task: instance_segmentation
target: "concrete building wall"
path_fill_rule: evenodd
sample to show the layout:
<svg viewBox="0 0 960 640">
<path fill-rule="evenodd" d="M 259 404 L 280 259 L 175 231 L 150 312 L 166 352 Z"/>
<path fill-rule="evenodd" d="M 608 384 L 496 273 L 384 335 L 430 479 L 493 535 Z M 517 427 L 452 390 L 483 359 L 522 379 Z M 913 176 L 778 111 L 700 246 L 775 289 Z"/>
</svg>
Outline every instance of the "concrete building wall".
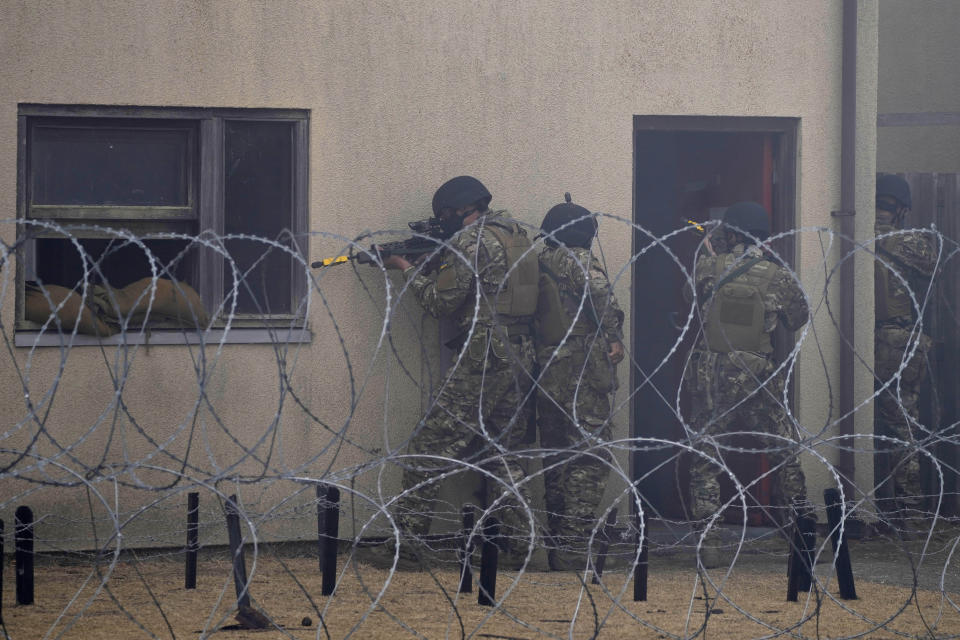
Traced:
<svg viewBox="0 0 960 640">
<path fill-rule="evenodd" d="M 960 19 L 960 4 L 949 0 L 935 0 L 920 3 L 907 0 L 880 0 L 879 5 L 879 71 L 877 103 L 881 120 L 878 134 L 877 157 L 878 170 L 885 172 L 923 172 L 960 173 L 960 85 L 960 69 L 957 64 L 960 54 L 960 46 L 956 34 Z M 914 116 L 913 121 L 927 124 L 903 125 L 909 121 L 906 116 Z"/>
<path fill-rule="evenodd" d="M 18 103 L 297 108 L 311 110 L 309 196 L 310 230 L 337 235 L 312 240 L 311 259 L 326 257 L 364 229 L 402 228 L 406 220 L 427 216 L 434 188 L 454 174 L 478 175 L 494 194 L 493 207 L 505 207 L 532 225 L 569 190 L 579 203 L 629 219 L 632 211 L 632 116 L 639 114 L 800 117 L 798 173 L 799 225 L 837 229 L 830 212 L 839 208 L 841 4 L 836 2 L 670 1 L 402 3 L 254 1 L 99 0 L 95 2 L 5 2 L 0 42 L 0 209 L 16 211 L 17 111 Z M 124 354 L 92 347 L 74 348 L 64 364 L 57 348 L 15 349 L 1 369 L 0 406 L 9 426 L 26 415 L 20 372 L 29 367 L 28 387 L 34 401 L 58 385 L 46 429 L 68 443 L 88 432 L 76 454 L 118 465 L 133 462 L 169 467 L 193 445 L 183 474 L 272 475 L 279 469 L 304 477 L 368 462 L 366 448 L 386 451 L 402 442 L 425 405 L 415 378 L 424 374 L 416 333 L 437 331 L 411 300 L 403 300 L 404 320 L 393 325 L 394 341 L 412 375 L 404 373 L 382 339 L 386 284 L 380 271 L 341 269 L 324 273 L 309 314 L 314 340 L 285 354 L 293 389 L 325 427 L 277 392 L 277 354 L 270 345 L 232 345 L 206 349 L 213 371 L 200 398 L 192 365 L 198 353 L 183 347 L 138 347 L 123 392 L 130 412 L 112 419 L 113 373 L 123 366 Z M 836 370 L 835 329 L 823 313 L 805 347 L 797 376 L 800 421 L 814 433 L 838 418 L 828 413 L 828 379 Z M 799 273 L 814 290 L 823 284 L 822 244 L 811 232 L 798 244 Z M 600 235 L 606 258 L 618 270 L 630 257 L 630 234 L 608 222 Z M 290 494 L 291 481 L 247 485 L 221 481 L 217 489 L 263 501 Z M 861 1 L 863 68 L 875 67 L 876 4 Z M 389 495 L 397 488 L 398 472 L 371 468 L 358 477 L 358 490 Z M 41 492 L 36 500 L 63 508 L 66 517 L 84 521 L 88 508 L 81 494 Z M 874 122 L 874 79 L 863 73 L 859 119 Z M 857 208 L 868 211 L 873 167 L 861 166 Z M 330 432 L 346 428 L 352 440 L 300 468 L 332 441 Z M 813 495 L 833 478 L 808 459 Z M 37 429 L 25 420 L 10 446 L 23 445 Z M 262 440 L 255 452 L 233 469 L 240 447 Z M 43 455 L 64 456 L 45 436 L 35 445 Z M 872 286 L 859 291 L 857 309 L 872 309 Z M 615 287 L 627 310 L 631 286 L 627 275 Z M 873 138 L 861 137 L 858 157 L 873 158 Z M 13 325 L 13 305 L 4 302 L 0 318 L 8 332 Z M 858 432 L 871 431 L 869 408 L 857 413 Z M 155 487 L 170 481 L 170 474 L 157 472 L 141 480 Z M 128 489 L 131 505 L 152 495 L 148 489 Z M 616 422 L 620 437 L 628 434 L 626 407 Z M 283 532 L 310 532 L 309 517 Z M 156 454 L 151 439 L 165 442 L 172 455 Z M 102 484 L 105 502 L 113 504 L 113 483 Z M 0 233 L 9 244 L 16 234 L 8 223 Z M 355 386 L 347 385 L 347 353 Z M 145 523 L 140 531 L 149 536 L 157 523 Z M 873 326 L 865 315 L 857 326 Z M 270 429 L 279 412 L 280 429 Z"/>
</svg>

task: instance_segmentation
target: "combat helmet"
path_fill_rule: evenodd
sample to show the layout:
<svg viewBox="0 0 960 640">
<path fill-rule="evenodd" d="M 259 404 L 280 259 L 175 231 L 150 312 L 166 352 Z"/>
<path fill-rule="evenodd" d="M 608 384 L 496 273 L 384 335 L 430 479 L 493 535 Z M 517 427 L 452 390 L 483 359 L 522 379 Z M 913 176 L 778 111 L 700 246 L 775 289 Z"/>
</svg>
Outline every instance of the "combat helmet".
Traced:
<svg viewBox="0 0 960 640">
<path fill-rule="evenodd" d="M 910 187 L 906 180 L 900 176 L 893 174 L 878 174 L 876 180 L 876 196 L 878 199 L 878 207 L 887 209 L 879 203 L 879 199 L 884 196 L 890 197 L 896 200 L 900 205 L 908 208 L 912 208 L 912 201 Z"/>
<path fill-rule="evenodd" d="M 766 209 L 761 205 L 755 202 L 740 202 L 728 207 L 723 216 L 723 222 L 737 232 L 746 233 L 764 241 L 770 234 L 770 221 Z"/>
<path fill-rule="evenodd" d="M 432 204 L 432 209 L 435 216 L 439 217 L 440 212 L 444 209 L 458 209 L 482 201 L 484 210 L 488 206 L 492 196 L 485 186 L 476 178 L 464 175 L 450 179 L 438 188 L 433 197 Z"/>
<path fill-rule="evenodd" d="M 547 244 L 552 245 L 562 244 L 569 247 L 580 247 L 589 248 L 596 234 L 598 225 L 596 220 L 589 210 L 579 205 L 572 203 L 570 194 L 565 192 L 565 202 L 554 206 L 548 211 L 543 220 L 540 228 Z"/>
<path fill-rule="evenodd" d="M 481 210 L 486 210 L 489 203 L 492 198 L 491 194 L 479 180 L 471 176 L 459 176 L 449 180 L 439 187 L 433 197 L 432 206 L 434 217 L 438 219 L 445 239 L 451 237 L 461 229 L 465 216 L 441 215 L 444 210 L 454 211 L 476 203 Z"/>
</svg>

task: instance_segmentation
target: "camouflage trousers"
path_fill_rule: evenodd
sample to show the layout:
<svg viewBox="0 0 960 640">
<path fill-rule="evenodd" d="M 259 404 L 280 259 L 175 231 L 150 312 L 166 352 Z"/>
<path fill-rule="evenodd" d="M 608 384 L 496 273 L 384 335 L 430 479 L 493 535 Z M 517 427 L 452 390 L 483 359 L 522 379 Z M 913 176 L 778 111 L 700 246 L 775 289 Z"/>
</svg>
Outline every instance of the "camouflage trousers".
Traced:
<svg viewBox="0 0 960 640">
<path fill-rule="evenodd" d="M 723 436 L 732 432 L 750 433 L 752 449 L 763 449 L 772 471 L 772 505 L 786 506 L 791 500 L 806 500 L 806 483 L 798 458 L 798 448 L 793 444 L 794 436 L 783 403 L 784 376 L 782 372 L 768 380 L 776 366 L 769 358 L 749 352 L 718 353 L 705 350 L 696 350 L 684 374 L 684 384 L 691 394 L 692 415 L 690 422 L 695 450 L 719 460 L 723 465 L 725 454 L 738 445 Z M 691 467 L 692 517 L 697 520 L 708 518 L 721 508 L 719 476 L 728 471 L 700 455 L 695 455 Z M 745 485 L 756 478 L 738 478 Z"/>
<path fill-rule="evenodd" d="M 568 549 L 585 549 L 591 532 L 597 523 L 596 511 L 601 504 L 610 468 L 611 455 L 602 444 L 611 437 L 611 392 L 615 384 L 608 364 L 584 364 L 584 349 L 578 347 L 583 338 L 570 338 L 570 344 L 557 349 L 552 360 L 553 347 L 545 348 L 540 355 L 542 370 L 537 403 L 537 420 L 540 444 L 543 449 L 559 451 L 546 456 L 543 462 L 548 527 L 556 545 Z"/>
<path fill-rule="evenodd" d="M 919 388 L 924 379 L 926 365 L 925 356 L 931 345 L 931 339 L 921 333 L 913 356 L 899 374 L 899 389 L 895 378 L 908 351 L 913 348 L 910 330 L 893 324 L 877 326 L 875 334 L 875 364 L 878 388 L 889 382 L 888 388 L 881 390 L 876 400 L 874 427 L 876 435 L 894 438 L 907 444 L 897 446 L 883 441 L 878 441 L 878 449 L 887 451 L 896 507 L 922 509 L 924 492 L 921 480 L 919 456 L 916 452 L 919 441 L 926 440 L 926 436 L 918 426 L 919 410 Z M 919 338 L 914 334 L 914 342 Z"/>
<path fill-rule="evenodd" d="M 461 474 L 475 464 L 493 476 L 486 478 L 488 504 L 493 507 L 492 515 L 501 521 L 503 534 L 508 538 L 529 537 L 530 526 L 528 514 L 529 494 L 525 484 L 526 472 L 517 459 L 510 454 L 524 439 L 529 418 L 529 407 L 524 401 L 532 386 L 531 371 L 534 355 L 532 343 L 528 337 L 516 338 L 511 342 L 497 338 L 487 340 L 487 330 L 478 327 L 474 340 L 483 346 L 471 345 L 460 362 L 448 371 L 429 411 L 413 434 L 409 446 L 410 453 L 418 457 L 406 460 L 402 478 L 403 495 L 397 501 L 396 514 L 404 534 L 422 536 L 428 534 L 439 489 L 439 476 L 444 473 Z M 459 509 L 444 515 L 459 521 Z"/>
</svg>

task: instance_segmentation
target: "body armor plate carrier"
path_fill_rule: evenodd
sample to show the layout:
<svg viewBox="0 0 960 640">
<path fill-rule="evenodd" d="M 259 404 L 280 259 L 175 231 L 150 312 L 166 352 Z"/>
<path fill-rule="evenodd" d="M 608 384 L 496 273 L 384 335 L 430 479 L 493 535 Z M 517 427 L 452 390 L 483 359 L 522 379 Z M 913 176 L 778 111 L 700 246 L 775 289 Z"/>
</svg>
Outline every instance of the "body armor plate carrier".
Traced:
<svg viewBox="0 0 960 640">
<path fill-rule="evenodd" d="M 498 222 L 490 222 L 487 226 L 504 248 L 508 265 L 509 275 L 505 284 L 496 295 L 495 308 L 498 315 L 513 317 L 528 317 L 533 315 L 537 305 L 539 268 L 537 256 L 531 249 L 531 243 L 523 229 L 515 222 Z"/>
<path fill-rule="evenodd" d="M 726 253 L 715 262 L 715 275 L 719 279 L 712 298 L 705 303 L 706 319 L 704 333 L 708 348 L 713 352 L 747 351 L 770 354 L 773 350 L 769 334 L 764 332 L 765 318 L 764 296 L 776 273 L 776 264 L 757 258 L 741 272 L 733 267 L 738 256 Z"/>
</svg>

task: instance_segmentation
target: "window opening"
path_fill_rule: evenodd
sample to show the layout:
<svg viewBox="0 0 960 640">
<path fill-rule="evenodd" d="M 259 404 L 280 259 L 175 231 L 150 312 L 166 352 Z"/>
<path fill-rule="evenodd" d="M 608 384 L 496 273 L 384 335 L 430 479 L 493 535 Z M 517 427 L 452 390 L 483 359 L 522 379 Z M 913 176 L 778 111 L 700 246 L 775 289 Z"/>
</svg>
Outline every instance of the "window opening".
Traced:
<svg viewBox="0 0 960 640">
<path fill-rule="evenodd" d="M 18 330 L 40 328 L 24 316 L 23 291 L 40 283 L 80 292 L 86 275 L 87 283 L 119 289 L 153 275 L 187 287 L 217 324 L 237 301 L 233 326 L 303 325 L 301 300 L 307 281 L 293 255 L 306 254 L 307 130 L 310 115 L 304 110 L 159 108 L 20 105 L 19 218 L 42 223 L 21 225 L 19 233 L 26 236 L 19 279 Z M 226 240 L 216 248 L 194 240 L 203 231 L 245 237 Z M 124 231 L 135 235 L 140 244 L 122 236 Z M 243 281 L 235 287 L 234 267 Z"/>
</svg>

